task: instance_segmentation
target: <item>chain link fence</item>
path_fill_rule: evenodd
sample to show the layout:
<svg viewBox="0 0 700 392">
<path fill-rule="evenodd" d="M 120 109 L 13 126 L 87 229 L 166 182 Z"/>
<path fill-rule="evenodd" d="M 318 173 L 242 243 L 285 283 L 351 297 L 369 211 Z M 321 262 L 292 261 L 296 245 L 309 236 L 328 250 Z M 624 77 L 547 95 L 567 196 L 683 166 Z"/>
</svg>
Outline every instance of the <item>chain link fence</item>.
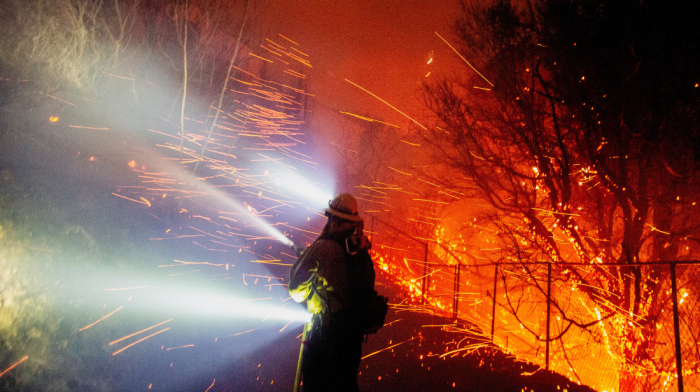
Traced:
<svg viewBox="0 0 700 392">
<path fill-rule="evenodd" d="M 683 386 L 685 391 L 700 391 L 700 321 L 698 314 L 700 310 L 700 264 L 693 264 L 689 265 L 676 265 L 677 302 L 678 306 L 678 321 L 680 336 L 681 361 L 683 373 Z M 672 285 L 669 278 L 662 285 L 659 295 L 666 298 L 658 322 L 658 330 L 657 339 L 652 346 L 653 352 L 657 355 L 659 366 L 665 369 L 672 369 L 672 372 L 658 375 L 664 391 L 673 391 L 680 390 L 676 370 L 675 335 L 673 325 L 674 316 L 672 294 Z"/>
<path fill-rule="evenodd" d="M 673 296 L 669 263 L 661 267 L 667 270 L 657 288 L 658 309 L 651 309 L 649 324 L 655 331 L 646 334 L 639 325 L 632 328 L 634 337 L 623 341 L 615 332 L 621 322 L 621 318 L 601 319 L 601 311 L 591 299 L 574 285 L 553 281 L 549 291 L 551 300 L 549 312 L 546 284 L 547 266 L 542 264 L 501 267 L 484 265 L 479 267 L 463 268 L 460 285 L 462 289 L 454 294 L 458 299 L 459 317 L 475 323 L 484 331 L 490 332 L 496 345 L 522 359 L 541 365 L 600 391 L 700 391 L 700 294 L 700 264 L 678 265 L 676 274 L 681 363 L 683 375 L 683 388 L 679 384 L 676 355 Z M 623 344 L 638 344 L 646 348 L 635 364 L 627 364 L 622 356 Z M 578 320 L 564 320 L 554 306 L 563 308 L 567 314 L 579 315 Z M 638 377 L 624 378 L 622 370 L 626 365 L 626 372 L 634 372 Z M 516 274 L 514 268 L 527 269 L 526 273 Z M 430 288 L 428 295 L 441 292 L 436 288 Z M 523 281 L 523 275 L 534 277 L 529 281 Z M 588 326 L 582 329 L 576 322 Z"/>
<path fill-rule="evenodd" d="M 546 263 L 506 263 L 495 265 L 487 262 L 465 263 L 447 247 L 429 240 L 413 237 L 396 227 L 388 226 L 396 235 L 390 245 L 381 245 L 384 240 L 378 241 L 377 254 L 381 255 L 383 268 L 393 268 L 404 283 L 413 287 L 414 302 L 430 307 L 431 311 L 470 322 L 497 346 L 521 359 L 534 363 L 566 376 L 573 381 L 605 392 L 700 391 L 700 262 L 671 262 L 641 265 L 642 269 L 655 268 L 654 273 L 643 271 L 644 275 L 657 277 L 654 301 L 639 299 L 650 316 L 636 323 L 619 308 L 616 317 L 606 318 L 601 301 L 592 300 L 591 291 L 583 290 L 573 281 L 553 276 L 551 266 Z M 680 353 L 677 358 L 672 279 L 675 274 Z M 637 357 L 631 361 L 625 358 L 625 349 L 637 347 Z M 677 366 L 679 358 L 683 376 L 679 381 Z M 626 274 L 629 266 L 618 266 L 620 274 Z"/>
</svg>

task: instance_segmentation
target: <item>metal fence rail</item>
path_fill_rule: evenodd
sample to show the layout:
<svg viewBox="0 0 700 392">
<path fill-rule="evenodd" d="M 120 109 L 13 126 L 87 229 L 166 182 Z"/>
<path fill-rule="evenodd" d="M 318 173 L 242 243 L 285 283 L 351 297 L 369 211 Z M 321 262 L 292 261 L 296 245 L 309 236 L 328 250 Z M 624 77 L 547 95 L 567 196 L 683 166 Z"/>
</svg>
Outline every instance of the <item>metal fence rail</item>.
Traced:
<svg viewBox="0 0 700 392">
<path fill-rule="evenodd" d="M 595 321 L 600 314 L 593 301 L 572 285 L 552 279 L 552 264 L 544 262 L 494 264 L 485 262 L 465 264 L 447 248 L 438 243 L 416 238 L 385 221 L 371 224 L 381 224 L 416 244 L 400 253 L 389 247 L 387 253 L 405 257 L 406 252 L 415 255 L 420 253 L 422 260 L 413 260 L 416 272 L 420 272 L 421 304 L 440 304 L 438 311 L 470 321 L 491 337 L 495 344 L 523 359 L 533 362 L 601 391 L 619 391 L 621 386 L 627 391 L 700 391 L 700 261 L 663 261 L 633 264 L 619 264 L 620 268 L 635 266 L 667 268 L 656 290 L 658 309 L 653 309 L 657 330 L 648 341 L 640 335 L 649 357 L 640 359 L 636 370 L 645 375 L 645 385 L 640 385 L 639 379 L 630 381 L 630 385 L 623 385 L 626 380 L 620 380 L 620 366 L 627 366 L 615 350 L 616 342 L 612 333 L 616 321 L 599 320 L 594 328 L 584 329 L 572 327 L 558 317 L 551 307 L 554 299 L 573 313 Z M 543 286 L 537 290 L 533 289 L 532 282 L 525 282 L 511 270 L 527 266 Z M 588 265 L 583 263 L 556 263 L 559 265 Z"/>
</svg>

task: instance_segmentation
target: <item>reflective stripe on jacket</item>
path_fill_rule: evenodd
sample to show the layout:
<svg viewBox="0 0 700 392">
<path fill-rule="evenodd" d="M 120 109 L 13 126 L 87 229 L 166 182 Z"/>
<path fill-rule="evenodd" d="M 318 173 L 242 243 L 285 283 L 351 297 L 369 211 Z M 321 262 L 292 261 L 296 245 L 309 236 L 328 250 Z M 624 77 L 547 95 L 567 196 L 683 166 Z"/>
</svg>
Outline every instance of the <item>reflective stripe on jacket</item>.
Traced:
<svg viewBox="0 0 700 392">
<path fill-rule="evenodd" d="M 333 313 L 350 306 L 353 300 L 352 296 L 345 248 L 338 242 L 328 239 L 318 239 L 305 251 L 290 271 L 289 292 L 293 299 L 298 302 L 308 300 L 307 307 L 310 312 L 315 314 L 322 312 L 327 305 L 328 310 Z"/>
</svg>

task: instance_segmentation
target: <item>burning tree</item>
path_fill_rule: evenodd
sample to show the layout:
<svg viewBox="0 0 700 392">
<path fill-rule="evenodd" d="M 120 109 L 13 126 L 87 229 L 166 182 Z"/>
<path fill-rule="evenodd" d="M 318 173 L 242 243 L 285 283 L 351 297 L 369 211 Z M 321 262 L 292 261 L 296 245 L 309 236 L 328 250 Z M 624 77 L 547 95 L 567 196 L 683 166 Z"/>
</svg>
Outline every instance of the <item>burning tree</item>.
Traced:
<svg viewBox="0 0 700 392">
<path fill-rule="evenodd" d="M 425 102 L 434 116 L 431 128 L 421 134 L 445 169 L 432 179 L 443 186 L 467 191 L 475 184 L 488 207 L 483 216 L 490 220 L 502 251 L 490 261 L 501 264 L 508 302 L 504 306 L 538 341 L 547 339 L 525 315 L 535 292 L 543 303 L 552 287 L 551 311 L 553 332 L 548 339 L 561 342 L 566 368 L 573 367 L 571 334 L 586 335 L 602 346 L 616 364 L 620 391 L 655 390 L 670 383 L 676 368 L 672 350 L 661 351 L 659 330 L 673 326 L 669 313 L 662 310 L 670 303 L 669 266 L 654 262 L 693 259 L 700 250 L 696 200 L 698 177 L 696 166 L 700 150 L 698 42 L 687 39 L 698 35 L 698 25 L 690 19 L 692 5 L 683 1 L 671 7 L 660 2 L 547 0 L 539 2 L 464 4 L 455 30 L 467 71 L 459 75 L 445 77 L 426 86 Z M 697 366 L 686 362 L 684 369 L 697 371 Z"/>
</svg>

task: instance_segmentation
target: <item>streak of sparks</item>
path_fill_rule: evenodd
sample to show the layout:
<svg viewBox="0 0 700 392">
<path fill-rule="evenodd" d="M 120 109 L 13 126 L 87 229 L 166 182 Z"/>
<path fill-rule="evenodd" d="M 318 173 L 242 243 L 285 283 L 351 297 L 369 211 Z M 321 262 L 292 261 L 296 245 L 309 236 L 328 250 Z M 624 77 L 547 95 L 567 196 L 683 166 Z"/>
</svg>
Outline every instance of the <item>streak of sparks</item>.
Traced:
<svg viewBox="0 0 700 392">
<path fill-rule="evenodd" d="M 208 262 L 190 262 L 173 259 L 175 260 L 172 260 L 180 264 L 175 264 L 178 265 L 208 265 L 213 266 L 220 267 L 224 265 L 223 263 L 219 264 L 216 264 Z M 171 266 L 173 265 L 169 265 L 167 266 Z"/>
<path fill-rule="evenodd" d="M 447 44 L 464 62 L 468 65 L 480 76 L 488 83 L 493 87 L 495 86 L 473 66 L 454 48 L 451 44 L 436 32 L 434 33 Z"/>
<path fill-rule="evenodd" d="M 26 355 L 17 362 L 13 364 L 9 367 L 0 373 L 0 377 L 1 377 L 8 372 L 23 362 L 29 358 L 29 357 L 30 356 Z"/>
<path fill-rule="evenodd" d="M 148 203 L 146 203 L 142 201 L 129 198 L 125 196 L 120 195 L 116 193 L 113 193 L 111 194 L 128 200 L 129 200 L 137 203 L 146 205 Z"/>
<path fill-rule="evenodd" d="M 404 175 L 411 176 L 413 176 L 409 173 L 407 173 L 399 170 L 392 167 L 388 167 L 389 169 L 394 170 L 394 171 Z"/>
<path fill-rule="evenodd" d="M 485 348 L 490 346 L 492 342 L 488 341 L 490 342 L 478 343 L 474 344 L 464 347 L 449 351 L 440 355 L 439 358 L 442 358 L 446 356 L 460 352 L 467 351 L 472 351 L 476 350 L 480 348 Z"/>
<path fill-rule="evenodd" d="M 246 330 L 248 331 L 241 332 L 234 334 L 225 336 L 225 337 L 236 336 L 244 334 L 257 330 L 257 328 L 253 328 L 255 329 Z"/>
<path fill-rule="evenodd" d="M 433 203 L 444 204 L 451 204 L 447 202 L 433 200 L 425 199 L 412 199 L 415 201 L 420 201 Z"/>
<path fill-rule="evenodd" d="M 168 351 L 178 349 L 185 348 L 194 347 L 194 344 L 188 344 L 190 345 L 186 345 L 175 347 L 171 347 L 166 349 L 166 351 Z"/>
<path fill-rule="evenodd" d="M 646 225 L 649 226 L 652 231 L 655 231 L 663 234 L 670 235 L 672 234 L 670 232 L 666 232 L 658 229 L 652 225 L 651 225 L 647 223 Z"/>
<path fill-rule="evenodd" d="M 111 74 L 104 71 L 102 71 L 102 73 L 107 75 L 110 76 L 127 80 L 134 81 L 135 79 L 123 76 Z"/>
<path fill-rule="evenodd" d="M 248 53 L 249 55 L 270 63 L 273 63 L 273 61 L 262 57 L 254 54 L 252 53 Z"/>
<path fill-rule="evenodd" d="M 170 319 L 165 321 L 147 328 L 141 330 L 137 332 L 131 334 L 109 343 L 109 345 L 112 345 L 121 341 L 129 338 L 156 327 L 166 323 L 173 320 L 172 318 Z"/>
<path fill-rule="evenodd" d="M 109 130 L 109 128 L 99 127 L 89 127 L 85 126 L 69 125 L 70 128 L 88 129 L 93 130 Z"/>
<path fill-rule="evenodd" d="M 110 316 L 123 308 L 125 306 L 120 306 L 120 307 L 111 312 L 98 320 L 78 330 L 81 331 L 85 330 L 87 329 L 102 321 Z"/>
<path fill-rule="evenodd" d="M 170 329 L 169 327 L 164 329 L 147 336 L 132 343 L 113 353 L 112 355 L 114 356 L 135 345 L 139 343 L 156 335 L 166 331 Z"/>
<path fill-rule="evenodd" d="M 65 103 L 75 107 L 77 107 L 78 106 L 72 103 L 59 98 L 55 96 L 53 96 L 49 94 L 45 94 L 41 92 L 39 92 L 39 94 L 48 96 L 49 97 Z"/>
<path fill-rule="evenodd" d="M 6 241 L 9 243 L 29 249 L 47 252 L 54 253 L 59 253 L 62 251 L 58 250 L 55 250 L 42 248 L 38 248 L 25 245 L 17 242 L 11 241 Z"/>
<path fill-rule="evenodd" d="M 281 263 L 281 260 L 250 260 L 251 263 L 257 263 L 274 265 L 289 266 L 293 266 L 293 264 L 287 263 Z"/>
<path fill-rule="evenodd" d="M 360 359 L 364 360 L 369 357 L 379 353 L 393 348 L 403 344 L 419 338 L 422 339 L 422 336 L 418 335 L 407 340 L 387 347 L 366 355 Z"/>
<path fill-rule="evenodd" d="M 292 320 L 281 329 L 279 331 L 280 333 L 284 331 L 294 320 Z"/>
<path fill-rule="evenodd" d="M 371 95 L 382 102 L 413 122 L 423 129 L 427 131 L 427 128 L 415 120 L 387 102 L 371 92 L 360 86 L 347 79 L 344 80 Z"/>
<path fill-rule="evenodd" d="M 182 238 L 201 237 L 205 237 L 205 235 L 201 234 L 203 235 L 184 235 L 171 237 L 163 238 L 149 238 L 149 240 L 161 240 L 178 239 Z"/>
<path fill-rule="evenodd" d="M 401 129 L 400 128 L 400 127 L 396 125 L 382 121 L 359 115 L 347 112 L 340 111 L 340 113 L 352 116 L 366 121 L 373 122 L 377 122 L 386 125 Z"/>
<path fill-rule="evenodd" d="M 277 34 L 281 37 L 293 44 L 298 46 L 300 45 L 296 42 L 285 36 L 281 34 Z M 306 56 L 309 56 L 301 52 L 298 52 Z M 293 47 L 292 49 L 294 49 Z"/>
</svg>

